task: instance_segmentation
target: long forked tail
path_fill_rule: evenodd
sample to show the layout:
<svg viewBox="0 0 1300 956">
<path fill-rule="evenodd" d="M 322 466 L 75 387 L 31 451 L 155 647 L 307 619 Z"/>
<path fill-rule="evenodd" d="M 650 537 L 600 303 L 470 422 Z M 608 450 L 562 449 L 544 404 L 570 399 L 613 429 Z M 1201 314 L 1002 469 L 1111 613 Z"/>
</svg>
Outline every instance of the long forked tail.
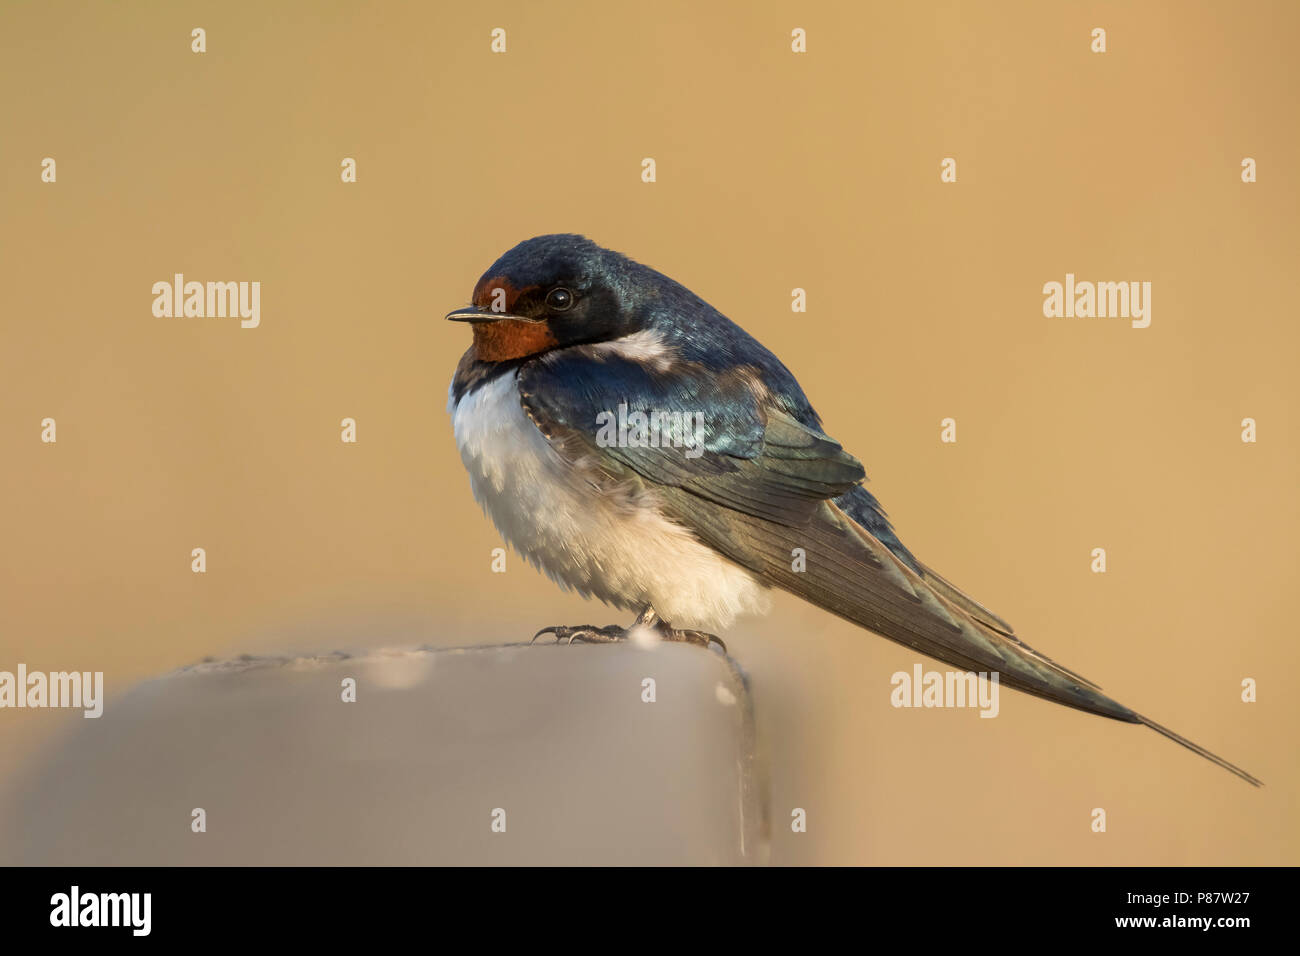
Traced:
<svg viewBox="0 0 1300 956">
<path fill-rule="evenodd" d="M 922 569 L 925 580 L 944 597 L 956 604 L 983 625 L 1003 635 L 1063 673 L 1078 680 L 1091 689 L 1100 692 L 1101 688 L 1093 682 L 1028 648 L 1014 636 L 1010 626 L 931 569 L 923 565 Z M 1180 735 L 1142 715 L 1129 711 L 1132 716 L 1117 716 L 1111 712 L 1102 715 L 1144 725 L 1257 787 L 1263 787 L 1262 781 L 1242 769 Z"/>
<path fill-rule="evenodd" d="M 1262 787 L 1264 783 L 1246 771 L 1180 735 L 1140 714 L 1135 714 L 1133 722 L 1140 723 L 1230 772 L 1251 784 L 1257 787 Z"/>
<path fill-rule="evenodd" d="M 842 562 L 846 548 L 841 542 L 854 540 L 868 552 L 866 566 L 848 582 L 835 582 L 834 592 L 826 603 L 813 596 L 814 602 L 891 639 L 950 664 L 970 670 L 985 669 L 1000 671 L 1002 683 L 1039 697 L 1116 720 L 1144 725 L 1258 788 L 1264 785 L 1258 778 L 1199 745 L 1108 697 L 1097 684 L 1066 668 L 1024 643 L 1006 622 L 923 564 L 918 575 L 870 535 L 859 523 L 842 523 L 857 536 L 832 541 Z M 881 586 L 881 576 L 889 576 L 901 590 L 906 586 L 916 600 L 910 607 L 904 602 L 900 614 Z M 812 575 L 798 575 L 807 582 Z"/>
<path fill-rule="evenodd" d="M 701 538 L 737 562 L 760 571 L 765 581 L 881 636 L 964 671 L 998 673 L 1001 684 L 1056 703 L 1128 723 L 1143 724 L 1257 787 L 1263 785 L 1256 777 L 1105 695 L 1097 685 L 1062 666 L 1023 642 L 1002 619 L 918 562 L 905 562 L 837 503 L 826 503 L 798 532 L 797 542 L 806 554 L 806 565 L 796 569 L 789 560 L 792 529 L 759 516 L 728 510 L 723 519 L 715 509 L 701 508 L 698 499 L 683 491 L 668 499 Z"/>
</svg>

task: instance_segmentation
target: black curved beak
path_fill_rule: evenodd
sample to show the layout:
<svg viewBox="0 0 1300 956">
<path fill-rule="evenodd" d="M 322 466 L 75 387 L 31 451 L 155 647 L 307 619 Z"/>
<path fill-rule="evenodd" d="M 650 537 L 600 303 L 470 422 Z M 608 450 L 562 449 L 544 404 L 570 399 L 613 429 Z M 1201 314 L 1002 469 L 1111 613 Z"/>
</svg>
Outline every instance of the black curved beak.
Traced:
<svg viewBox="0 0 1300 956">
<path fill-rule="evenodd" d="M 504 312 L 495 312 L 491 310 L 478 307 L 468 307 L 451 311 L 445 316 L 445 320 L 475 323 L 483 323 L 504 320 L 511 320 L 534 323 L 543 320 Z"/>
</svg>

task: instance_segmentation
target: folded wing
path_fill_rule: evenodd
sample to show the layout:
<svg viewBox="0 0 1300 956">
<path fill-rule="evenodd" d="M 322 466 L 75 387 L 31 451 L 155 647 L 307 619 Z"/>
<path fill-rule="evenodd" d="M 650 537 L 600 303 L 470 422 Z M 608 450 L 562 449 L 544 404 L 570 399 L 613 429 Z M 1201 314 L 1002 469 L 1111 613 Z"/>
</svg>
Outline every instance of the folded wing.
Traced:
<svg viewBox="0 0 1300 956">
<path fill-rule="evenodd" d="M 1127 722 L 1143 723 L 1255 784 L 1247 773 L 1102 694 L 1098 687 L 1024 644 L 1004 621 L 913 558 L 894 536 L 873 498 L 862 489 L 863 467 L 820 429 L 770 401 L 742 375 L 661 375 L 639 362 L 562 356 L 532 366 L 520 376 L 524 406 L 543 433 L 573 453 L 574 444 L 602 453 L 614 469 L 652 485 L 668 515 L 718 551 L 768 582 L 846 619 L 937 660 L 968 671 L 998 672 L 1002 683 L 1054 702 Z M 689 412 L 703 417 L 696 447 L 606 447 L 597 442 L 594 410 L 610 411 L 623 404 L 628 410 Z"/>
</svg>

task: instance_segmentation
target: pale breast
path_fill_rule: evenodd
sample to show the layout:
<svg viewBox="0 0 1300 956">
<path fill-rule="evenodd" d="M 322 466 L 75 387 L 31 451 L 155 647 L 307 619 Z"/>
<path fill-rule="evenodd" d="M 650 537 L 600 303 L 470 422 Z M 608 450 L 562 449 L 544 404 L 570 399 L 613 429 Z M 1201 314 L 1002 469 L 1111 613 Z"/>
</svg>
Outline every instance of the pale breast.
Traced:
<svg viewBox="0 0 1300 956">
<path fill-rule="evenodd" d="M 673 626 L 715 629 L 728 626 L 737 615 L 766 608 L 766 591 L 750 572 L 717 554 L 681 526 L 661 516 L 653 491 L 628 483 L 613 483 L 592 469 L 561 456 L 526 415 L 520 402 L 515 372 L 497 377 L 449 405 L 458 448 L 470 476 L 473 493 L 505 539 L 529 560 L 562 585 L 631 611 L 650 603 Z"/>
</svg>

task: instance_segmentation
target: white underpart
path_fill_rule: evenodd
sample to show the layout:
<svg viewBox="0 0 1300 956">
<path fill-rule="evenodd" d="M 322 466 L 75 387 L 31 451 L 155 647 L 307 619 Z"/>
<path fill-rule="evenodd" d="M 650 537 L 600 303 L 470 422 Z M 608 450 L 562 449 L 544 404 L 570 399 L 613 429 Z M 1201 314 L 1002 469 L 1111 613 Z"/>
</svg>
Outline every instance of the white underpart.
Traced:
<svg viewBox="0 0 1300 956">
<path fill-rule="evenodd" d="M 457 445 L 471 478 L 472 492 L 505 539 L 558 583 L 621 608 L 638 611 L 647 603 L 675 627 L 709 630 L 728 627 L 738 614 L 766 610 L 766 589 L 750 572 L 706 547 L 684 528 L 662 516 L 654 492 L 600 479 L 589 463 L 568 461 L 551 444 L 522 410 L 515 373 L 507 373 L 476 390 L 450 408 Z"/>
</svg>

